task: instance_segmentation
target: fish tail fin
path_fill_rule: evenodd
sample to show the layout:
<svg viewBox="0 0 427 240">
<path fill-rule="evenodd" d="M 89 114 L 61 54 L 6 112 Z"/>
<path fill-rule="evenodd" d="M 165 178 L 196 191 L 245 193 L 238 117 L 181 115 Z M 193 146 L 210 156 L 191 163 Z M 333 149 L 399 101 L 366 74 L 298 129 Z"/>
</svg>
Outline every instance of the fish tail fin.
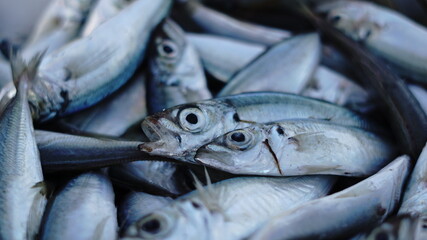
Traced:
<svg viewBox="0 0 427 240">
<path fill-rule="evenodd" d="M 11 50 L 10 61 L 13 80 L 14 84 L 17 89 L 19 89 L 20 82 L 24 82 L 28 84 L 29 82 L 33 81 L 36 77 L 37 71 L 40 63 L 45 53 L 45 51 L 41 52 L 37 54 L 27 62 L 23 59 L 22 55 L 18 52 L 15 52 Z"/>
</svg>

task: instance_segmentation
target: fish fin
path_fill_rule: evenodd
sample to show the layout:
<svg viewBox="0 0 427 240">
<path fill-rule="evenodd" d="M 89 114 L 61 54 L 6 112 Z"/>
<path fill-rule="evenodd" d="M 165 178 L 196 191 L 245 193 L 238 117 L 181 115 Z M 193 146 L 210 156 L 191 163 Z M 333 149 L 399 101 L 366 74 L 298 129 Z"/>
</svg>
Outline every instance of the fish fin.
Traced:
<svg viewBox="0 0 427 240">
<path fill-rule="evenodd" d="M 27 62 L 23 59 L 21 54 L 19 52 L 17 53 L 11 53 L 10 60 L 11 67 L 13 80 L 14 83 L 16 88 L 18 89 L 19 82 L 20 82 L 25 79 L 25 81 L 30 81 L 36 78 L 37 70 L 42 59 L 45 53 L 45 51 L 44 51 L 37 54 Z"/>
<path fill-rule="evenodd" d="M 205 174 L 207 183 L 207 187 L 203 187 L 203 185 L 196 175 L 191 171 L 190 172 L 192 175 L 194 179 L 194 183 L 197 191 L 198 191 L 200 195 L 200 199 L 209 210 L 213 212 L 219 212 L 223 214 L 224 216 L 224 212 L 223 210 L 219 204 L 220 197 L 220 193 L 215 192 L 212 186 L 211 180 L 208 173 L 206 167 L 205 170 Z"/>
<path fill-rule="evenodd" d="M 53 195 L 54 189 L 54 185 L 50 183 L 43 181 L 37 183 L 31 188 L 40 188 L 40 193 L 44 196 L 48 198 L 49 198 Z"/>
<path fill-rule="evenodd" d="M 43 193 L 45 186 L 44 182 L 40 182 L 35 184 L 32 188 L 36 190 L 34 193 L 34 197 L 30 212 L 29 213 L 27 225 L 27 239 L 37 239 L 36 237 L 39 230 L 42 218 L 47 201 L 46 197 Z M 38 191 L 37 187 L 41 189 Z"/>
<path fill-rule="evenodd" d="M 104 231 L 106 224 L 107 221 L 109 220 L 110 216 L 107 216 L 103 218 L 97 225 L 91 238 L 92 239 L 96 240 L 100 239 L 99 240 L 103 239 L 104 235 Z"/>
</svg>

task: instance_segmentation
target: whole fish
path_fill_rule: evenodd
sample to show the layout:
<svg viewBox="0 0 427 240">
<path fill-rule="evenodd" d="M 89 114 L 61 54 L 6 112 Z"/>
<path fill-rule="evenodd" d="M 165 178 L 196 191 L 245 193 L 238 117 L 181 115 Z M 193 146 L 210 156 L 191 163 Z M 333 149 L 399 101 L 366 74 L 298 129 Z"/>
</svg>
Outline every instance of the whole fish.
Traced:
<svg viewBox="0 0 427 240">
<path fill-rule="evenodd" d="M 427 78 L 427 43 L 423 40 L 427 38 L 427 29 L 399 13 L 372 3 L 361 1 L 347 1 L 323 5 L 319 9 L 327 12 L 328 18 L 333 25 L 348 36 L 357 41 L 360 41 L 376 54 L 385 59 L 403 74 L 425 83 Z"/>
<path fill-rule="evenodd" d="M 358 128 L 342 126 L 319 120 L 303 119 L 297 119 L 263 124 L 255 124 L 249 127 L 232 131 L 215 139 L 210 143 L 198 149 L 195 159 L 199 163 L 225 171 L 236 174 L 279 176 L 285 176 L 315 174 L 325 174 L 355 176 L 369 176 L 377 171 L 391 160 L 395 153 L 394 146 L 385 139 L 369 132 Z"/>
<path fill-rule="evenodd" d="M 298 35 L 288 39 L 274 46 L 261 55 L 229 80 L 226 85 L 218 94 L 218 96 L 225 96 L 244 92 L 259 91 L 272 91 L 294 93 L 299 94 L 306 85 L 311 77 L 319 62 L 321 46 L 318 34 L 312 33 L 313 34 Z"/>
<path fill-rule="evenodd" d="M 212 75 L 219 80 L 226 82 L 239 70 L 248 64 L 259 55 L 265 51 L 266 47 L 260 44 L 251 43 L 230 38 L 206 34 L 196 34 L 188 33 L 187 38 L 194 46 L 199 54 L 205 69 Z M 211 50 L 215 48 L 215 52 Z"/>
<path fill-rule="evenodd" d="M 1 214 L 0 227 L 0 239 L 35 239 L 38 232 L 41 220 L 46 203 L 46 192 L 42 170 L 40 162 L 40 158 L 35 139 L 31 114 L 27 99 L 27 91 L 35 76 L 35 71 L 40 59 L 36 58 L 32 59 L 27 65 L 18 58 L 11 60 L 13 71 L 13 78 L 17 89 L 17 93 L 0 116 L 0 183 L 1 187 L 0 196 L 0 210 Z"/>
<path fill-rule="evenodd" d="M 250 233 L 261 224 L 268 220 L 278 212 L 297 206 L 303 203 L 327 195 L 336 178 L 328 176 L 306 176 L 308 177 L 280 178 L 240 177 L 227 180 L 202 188 L 199 182 L 198 189 L 176 200 L 166 207 L 146 215 L 126 230 L 124 237 L 131 237 L 139 239 L 234 239 L 240 239 Z"/>
<path fill-rule="evenodd" d="M 147 82 L 147 101 L 149 113 L 161 112 L 164 109 L 185 103 L 197 101 L 211 98 L 212 96 L 208 89 L 203 69 L 197 53 L 193 46 L 186 39 L 184 31 L 174 21 L 167 19 L 153 35 L 149 59 L 150 73 Z"/>
<path fill-rule="evenodd" d="M 170 0 L 151 1 L 145 0 L 138 0 L 109 20 L 102 24 L 88 36 L 79 39 L 45 56 L 38 70 L 37 78 L 29 94 L 29 98 L 34 118 L 43 121 L 50 119 L 56 116 L 62 116 L 88 107 L 98 102 L 122 86 L 133 74 L 144 55 L 145 50 L 151 31 L 165 16 L 171 4 Z"/>
<path fill-rule="evenodd" d="M 346 189 L 326 197 L 303 204 L 292 209 L 279 214 L 269 221 L 254 234 L 250 239 L 267 239 L 271 240 L 280 239 L 344 239 L 351 236 L 359 231 L 370 227 L 374 224 L 381 223 L 397 206 L 405 179 L 409 174 L 410 163 L 408 156 L 403 156 L 398 158 L 377 173 L 366 179 Z M 383 238 L 375 238 L 378 240 Z"/>
<path fill-rule="evenodd" d="M 333 104 L 291 94 L 279 93 L 247 93 L 238 95 L 208 100 L 177 106 L 145 118 L 141 125 L 143 131 L 150 141 L 140 145 L 140 149 L 148 154 L 166 156 L 186 161 L 194 162 L 193 158 L 196 150 L 203 145 L 209 143 L 215 138 L 235 129 L 242 128 L 254 122 L 264 123 L 289 118 L 303 118 L 322 119 L 342 125 L 368 128 L 372 127 L 359 115 L 351 111 Z"/>
<path fill-rule="evenodd" d="M 136 0 L 98 0 L 91 11 L 86 22 L 85 23 L 81 32 L 81 36 L 87 36 L 101 24 L 108 20 L 135 1 Z"/>
<path fill-rule="evenodd" d="M 24 58 L 29 59 L 39 52 L 44 52 L 48 53 L 61 47 L 72 40 L 77 37 L 86 18 L 91 8 L 96 0 L 54 0 L 51 1 L 35 26 L 33 31 L 22 50 L 22 54 Z"/>
<path fill-rule="evenodd" d="M 173 201 L 173 198 L 152 195 L 142 192 L 131 192 L 124 197 L 124 199 L 118 208 L 118 219 L 120 223 L 120 229 L 126 229 L 132 224 L 139 220 L 143 216 L 162 208 L 165 207 Z"/>
<path fill-rule="evenodd" d="M 188 16 L 192 19 L 194 23 L 208 33 L 223 36 L 254 43 L 269 45 L 273 45 L 291 36 L 290 32 L 283 30 L 264 26 L 246 22 L 233 18 L 222 13 L 207 7 L 197 1 L 190 0 L 185 2 L 184 9 Z"/>
<path fill-rule="evenodd" d="M 116 214 L 116 208 L 114 204 L 114 193 L 112 185 L 109 179 L 101 173 L 97 172 L 89 172 L 80 175 L 68 182 L 64 188 L 54 197 L 46 212 L 46 216 L 41 230 L 40 239 L 44 240 L 53 239 L 69 239 L 75 240 L 79 239 L 83 240 L 90 239 L 117 239 L 117 234 L 118 226 Z"/>
<path fill-rule="evenodd" d="M 410 215 L 417 216 L 421 215 L 427 218 L 427 155 L 427 144 L 426 144 L 416 163 L 416 164 L 411 174 L 411 176 L 404 193 L 402 202 L 398 214 L 401 215 L 407 214 Z"/>
<path fill-rule="evenodd" d="M 367 240 L 379 240 L 383 239 L 404 240 L 409 240 L 407 239 L 416 240 L 420 240 L 427 239 L 426 223 L 427 219 L 424 217 L 417 217 L 406 215 L 402 215 L 393 218 L 385 222 L 372 230 L 366 235 L 362 235 L 360 239 Z"/>
</svg>

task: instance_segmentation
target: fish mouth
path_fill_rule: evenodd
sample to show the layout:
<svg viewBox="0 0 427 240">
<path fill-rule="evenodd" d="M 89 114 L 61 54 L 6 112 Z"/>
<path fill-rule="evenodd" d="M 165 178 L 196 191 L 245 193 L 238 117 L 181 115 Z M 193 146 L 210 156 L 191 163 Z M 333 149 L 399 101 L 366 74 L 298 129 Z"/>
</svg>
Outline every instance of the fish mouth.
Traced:
<svg viewBox="0 0 427 240">
<path fill-rule="evenodd" d="M 156 142 L 161 141 L 161 135 L 159 130 L 156 126 L 155 124 L 158 122 L 156 119 L 149 117 L 145 119 L 142 121 L 141 126 L 143 132 L 146 136 L 150 142 Z"/>
<path fill-rule="evenodd" d="M 232 154 L 228 153 L 224 147 L 214 144 L 210 144 L 202 147 L 198 149 L 194 158 L 197 163 L 205 165 L 211 167 L 230 172 L 230 170 L 232 171 L 235 165 L 234 163 Z"/>
</svg>

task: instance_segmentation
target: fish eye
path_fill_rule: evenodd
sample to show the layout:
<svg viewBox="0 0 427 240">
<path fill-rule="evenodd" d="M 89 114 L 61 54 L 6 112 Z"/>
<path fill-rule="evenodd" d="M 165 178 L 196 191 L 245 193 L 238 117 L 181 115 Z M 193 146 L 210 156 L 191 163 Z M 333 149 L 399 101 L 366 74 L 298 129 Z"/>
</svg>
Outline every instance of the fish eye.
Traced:
<svg viewBox="0 0 427 240">
<path fill-rule="evenodd" d="M 169 40 L 163 40 L 158 46 L 158 50 L 159 54 L 163 57 L 170 58 L 175 58 L 177 55 L 178 51 L 177 45 L 173 42 Z"/>
<path fill-rule="evenodd" d="M 193 108 L 188 108 L 184 109 L 178 114 L 179 122 L 180 125 L 184 130 L 195 133 L 200 132 L 205 128 L 206 122 L 206 117 L 204 113 L 198 108 L 192 107 Z"/>
<path fill-rule="evenodd" d="M 333 23 L 331 24 L 336 24 L 340 21 L 342 17 L 339 15 L 334 15 L 329 18 L 329 22 Z"/>
<path fill-rule="evenodd" d="M 241 151 L 245 150 L 250 147 L 253 141 L 253 136 L 250 132 L 242 130 L 236 130 L 238 131 L 229 132 L 231 133 L 227 134 L 226 141 L 227 146 L 233 149 L 241 150 Z"/>
<path fill-rule="evenodd" d="M 160 236 L 167 234 L 171 228 L 170 220 L 169 222 L 166 217 L 160 214 L 152 214 L 145 217 L 138 222 L 138 231 L 140 236 L 144 238 L 157 238 Z"/>
</svg>

